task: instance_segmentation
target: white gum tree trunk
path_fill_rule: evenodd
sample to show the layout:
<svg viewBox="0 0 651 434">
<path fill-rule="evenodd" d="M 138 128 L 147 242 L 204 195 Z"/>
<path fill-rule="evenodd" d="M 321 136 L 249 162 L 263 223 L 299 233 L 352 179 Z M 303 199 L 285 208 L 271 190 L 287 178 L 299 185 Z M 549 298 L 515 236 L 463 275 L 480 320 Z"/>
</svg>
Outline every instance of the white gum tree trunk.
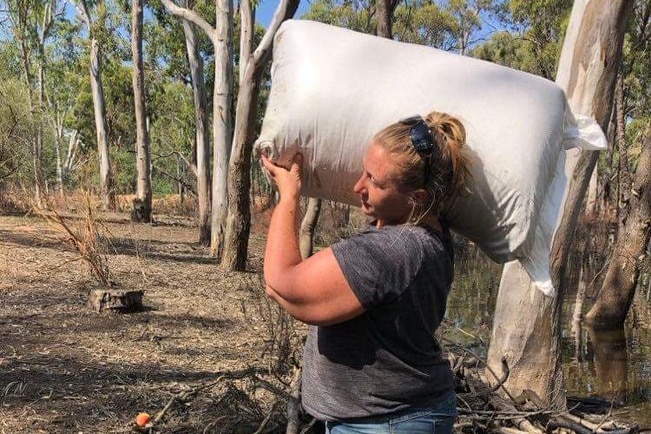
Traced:
<svg viewBox="0 0 651 434">
<path fill-rule="evenodd" d="M 199 240 L 204 245 L 210 245 L 210 211 L 211 207 L 210 188 L 210 152 L 208 134 L 208 117 L 207 98 L 203 62 L 199 50 L 198 40 L 195 25 L 183 18 L 182 22 L 185 38 L 186 49 L 188 57 L 192 82 L 195 113 L 196 143 L 196 166 L 198 205 Z"/>
<path fill-rule="evenodd" d="M 147 120 L 145 96 L 144 74 L 142 44 L 143 22 L 143 0 L 132 0 L 132 56 L 133 62 L 132 71 L 136 126 L 136 168 L 137 172 L 136 195 L 133 205 L 132 220 L 142 222 L 150 222 L 152 218 L 151 162 L 149 133 L 147 126 Z"/>
<path fill-rule="evenodd" d="M 232 137 L 232 82 L 233 70 L 232 66 L 233 22 L 233 5 L 232 0 L 216 0 L 216 28 L 212 26 L 195 12 L 178 6 L 170 0 L 160 0 L 168 12 L 180 18 L 190 21 L 206 33 L 214 46 L 215 58 L 215 79 L 213 97 L 213 144 L 212 197 L 210 250 L 213 256 L 220 257 L 224 242 L 225 224 L 228 208 L 227 173 Z"/>
<path fill-rule="evenodd" d="M 111 163 L 106 130 L 105 115 L 105 101 L 102 81 L 101 76 L 101 62 L 99 41 L 93 37 L 90 42 L 91 46 L 90 66 L 89 67 L 96 133 L 97 146 L 100 163 L 100 193 L 102 205 L 105 210 L 113 208 L 114 202 L 114 195 L 112 186 L 111 169 Z"/>
<path fill-rule="evenodd" d="M 319 198 L 313 198 L 309 198 L 305 214 L 301 223 L 299 233 L 299 247 L 302 259 L 306 259 L 313 254 L 313 244 L 315 231 L 319 216 L 322 204 L 322 200 Z"/>
<path fill-rule="evenodd" d="M 89 33 L 90 53 L 89 71 L 95 123 L 97 148 L 98 152 L 100 167 L 100 194 L 103 210 L 114 209 L 115 201 L 111 175 L 111 164 L 106 130 L 105 109 L 105 100 L 102 81 L 102 72 L 101 49 L 100 42 L 93 34 L 93 22 L 91 16 L 88 2 L 85 0 L 80 0 L 76 5 L 79 13 L 85 23 Z M 102 7 L 102 0 L 97 3 L 97 7 Z"/>
<path fill-rule="evenodd" d="M 255 130 L 255 119 L 261 78 L 265 67 L 270 58 L 273 39 L 282 22 L 292 17 L 298 7 L 299 0 L 281 0 L 276 10 L 272 21 L 259 45 L 245 62 L 246 66 L 240 85 L 236 110 L 235 126 L 232 149 L 228 171 L 228 190 L 229 198 L 223 254 L 221 260 L 221 266 L 227 270 L 245 270 L 250 228 L 250 163 Z"/>
<path fill-rule="evenodd" d="M 563 293 L 562 282 L 570 246 L 583 199 L 597 158 L 597 152 L 571 150 L 567 154 L 566 173 L 571 182 L 565 194 L 563 215 L 557 227 L 552 252 L 552 274 L 554 283 L 558 290 L 554 297 L 547 297 L 535 287 L 518 261 L 507 263 L 504 267 L 497 300 L 488 359 L 489 366 L 500 375 L 501 361 L 504 357 L 510 369 L 510 376 L 504 385 L 513 397 L 528 389 L 534 391 L 543 401 L 559 408 L 565 407 L 561 361 L 560 334 L 561 329 L 560 316 Z M 556 81 L 565 91 L 573 113 L 595 118 L 605 131 L 608 125 L 617 70 L 621 60 L 621 49 L 626 22 L 633 4 L 633 0 L 576 0 L 574 5 L 563 48 Z"/>
<path fill-rule="evenodd" d="M 213 127 L 214 145 L 212 191 L 211 240 L 210 246 L 211 254 L 217 258 L 221 258 L 224 246 L 226 221 L 228 212 L 228 166 L 232 143 L 233 128 L 232 124 L 233 86 L 233 0 L 216 0 L 216 30 L 213 42 L 215 49 L 215 86 L 213 98 Z"/>
</svg>

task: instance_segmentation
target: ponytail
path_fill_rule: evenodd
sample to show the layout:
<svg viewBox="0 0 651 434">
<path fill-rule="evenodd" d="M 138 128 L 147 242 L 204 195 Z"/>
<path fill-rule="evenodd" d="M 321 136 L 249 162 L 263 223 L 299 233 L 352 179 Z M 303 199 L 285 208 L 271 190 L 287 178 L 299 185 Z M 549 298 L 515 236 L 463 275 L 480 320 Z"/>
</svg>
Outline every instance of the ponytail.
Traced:
<svg viewBox="0 0 651 434">
<path fill-rule="evenodd" d="M 450 199 L 461 192 L 470 178 L 469 163 L 465 148 L 466 133 L 463 124 L 456 118 L 448 114 L 437 112 L 430 112 L 424 120 L 431 133 L 434 144 L 434 148 L 430 155 L 422 155 L 416 150 L 410 134 L 410 126 L 403 121 L 392 124 L 379 131 L 374 137 L 373 141 L 386 149 L 394 156 L 398 181 L 407 190 L 424 188 L 429 193 L 429 204 L 420 204 L 422 211 L 417 220 L 425 213 L 430 212 L 436 214 L 447 205 Z"/>
<path fill-rule="evenodd" d="M 431 176 L 432 181 L 439 179 L 446 185 L 442 185 L 444 191 L 443 198 L 446 201 L 456 194 L 460 193 L 470 178 L 469 165 L 469 159 L 465 149 L 466 135 L 465 127 L 458 119 L 448 114 L 437 112 L 432 112 L 427 115 L 425 120 L 431 131 L 438 146 L 438 158 L 434 157 L 431 166 L 431 170 L 435 172 L 438 170 L 445 172 L 445 176 L 441 177 Z"/>
</svg>

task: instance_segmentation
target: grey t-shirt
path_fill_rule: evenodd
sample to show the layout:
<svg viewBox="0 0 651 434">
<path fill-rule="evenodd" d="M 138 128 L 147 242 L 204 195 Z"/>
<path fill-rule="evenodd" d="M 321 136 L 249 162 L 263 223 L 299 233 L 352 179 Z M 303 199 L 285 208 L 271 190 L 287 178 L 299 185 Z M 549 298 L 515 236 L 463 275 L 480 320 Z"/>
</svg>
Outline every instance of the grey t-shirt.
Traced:
<svg viewBox="0 0 651 434">
<path fill-rule="evenodd" d="M 444 316 L 447 296 L 453 277 L 452 245 L 449 233 L 441 234 L 419 226 L 401 225 L 378 228 L 372 227 L 360 234 L 332 245 L 334 254 L 349 284 L 365 309 L 365 313 L 348 321 L 330 326 L 310 327 L 304 351 L 302 390 L 304 409 L 316 418 L 329 421 L 346 420 L 387 414 L 413 406 L 418 407 L 436 403 L 454 389 L 454 381 L 448 361 L 442 358 L 441 349 L 433 334 Z"/>
</svg>

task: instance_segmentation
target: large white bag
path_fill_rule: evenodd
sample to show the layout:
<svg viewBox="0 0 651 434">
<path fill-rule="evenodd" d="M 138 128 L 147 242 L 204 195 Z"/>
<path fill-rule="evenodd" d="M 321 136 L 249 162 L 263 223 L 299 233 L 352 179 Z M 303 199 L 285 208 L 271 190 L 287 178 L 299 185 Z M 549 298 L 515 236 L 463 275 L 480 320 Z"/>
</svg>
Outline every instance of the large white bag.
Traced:
<svg viewBox="0 0 651 434">
<path fill-rule="evenodd" d="M 284 165 L 297 150 L 304 155 L 304 195 L 358 205 L 360 200 L 351 189 L 361 173 L 363 155 L 371 138 L 379 129 L 404 117 L 436 111 L 445 112 L 460 118 L 467 131 L 467 144 L 473 158 L 471 194 L 460 196 L 445 214 L 445 219 L 456 232 L 477 243 L 490 258 L 499 263 L 519 259 L 538 287 L 548 294 L 553 291 L 549 277 L 549 251 L 566 179 L 563 172 L 564 149 L 581 145 L 595 149 L 606 146 L 603 134 L 593 121 L 582 118 L 583 128 L 579 129 L 568 107 L 563 90 L 552 82 L 539 77 L 487 62 L 427 47 L 393 41 L 311 21 L 295 20 L 284 22 L 274 40 L 271 91 L 260 137 L 256 143 L 257 150 L 269 153 L 274 161 Z M 594 134 L 589 140 L 581 140 L 584 130 Z"/>
</svg>

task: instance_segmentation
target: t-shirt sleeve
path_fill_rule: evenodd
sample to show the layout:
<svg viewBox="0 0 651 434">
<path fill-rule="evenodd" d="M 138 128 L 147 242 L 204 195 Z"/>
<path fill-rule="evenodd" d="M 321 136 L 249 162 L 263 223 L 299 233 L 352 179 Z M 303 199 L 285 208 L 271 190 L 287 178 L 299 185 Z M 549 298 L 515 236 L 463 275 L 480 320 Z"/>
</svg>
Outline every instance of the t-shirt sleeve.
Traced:
<svg viewBox="0 0 651 434">
<path fill-rule="evenodd" d="M 409 286 L 420 267 L 422 262 L 422 252 L 415 243 L 413 237 L 406 230 L 403 234 L 388 230 L 371 229 L 360 234 L 334 244 L 332 249 L 345 277 L 364 308 L 368 309 L 394 300 Z"/>
</svg>

